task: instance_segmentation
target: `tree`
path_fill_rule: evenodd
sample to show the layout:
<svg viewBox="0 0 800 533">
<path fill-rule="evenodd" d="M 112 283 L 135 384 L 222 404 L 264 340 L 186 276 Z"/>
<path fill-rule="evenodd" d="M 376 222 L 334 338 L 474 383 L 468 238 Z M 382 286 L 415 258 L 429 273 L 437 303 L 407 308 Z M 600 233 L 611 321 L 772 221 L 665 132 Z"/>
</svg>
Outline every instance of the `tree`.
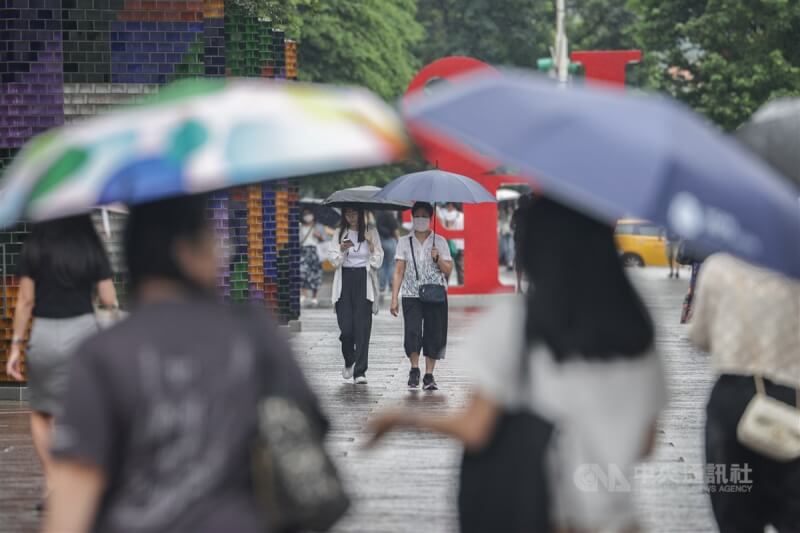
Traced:
<svg viewBox="0 0 800 533">
<path fill-rule="evenodd" d="M 653 88 L 664 91 L 684 101 L 722 127 L 730 131 L 743 123 L 758 107 L 775 96 L 800 93 L 800 2 L 784 0 L 631 0 L 630 4 L 639 17 L 636 32 L 636 39 L 645 50 L 648 66 L 649 83 Z"/>
<path fill-rule="evenodd" d="M 401 95 L 420 65 L 414 54 L 414 47 L 423 35 L 422 27 L 415 18 L 417 0 L 238 0 L 265 17 L 271 19 L 274 25 L 285 28 L 288 37 L 298 40 L 298 64 L 300 80 L 337 84 L 364 86 L 392 103 Z M 325 196 L 337 189 L 369 183 L 383 184 L 403 172 L 408 166 L 392 166 L 366 170 L 303 178 L 300 184 L 306 194 Z"/>
<path fill-rule="evenodd" d="M 534 68 L 538 58 L 549 56 L 549 48 L 552 44 L 555 17 L 553 1 L 509 0 L 418 0 L 417 19 L 425 28 L 426 35 L 417 48 L 417 55 L 424 64 L 448 55 L 466 55 L 494 64 L 506 64 Z"/>
<path fill-rule="evenodd" d="M 621 0 L 567 0 L 567 33 L 570 43 L 570 50 L 620 50 L 637 48 L 634 34 L 636 19 L 636 14 Z"/>
</svg>

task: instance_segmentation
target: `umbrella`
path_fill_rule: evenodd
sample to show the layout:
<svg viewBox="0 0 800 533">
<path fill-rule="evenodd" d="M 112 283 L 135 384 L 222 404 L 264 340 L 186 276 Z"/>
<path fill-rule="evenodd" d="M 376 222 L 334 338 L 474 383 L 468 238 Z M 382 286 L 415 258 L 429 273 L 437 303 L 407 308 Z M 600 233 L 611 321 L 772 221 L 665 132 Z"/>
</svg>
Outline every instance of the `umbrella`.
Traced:
<svg viewBox="0 0 800 533">
<path fill-rule="evenodd" d="M 329 227 L 335 227 L 339 224 L 341 216 L 339 212 L 335 209 L 333 207 L 322 205 L 323 200 L 315 198 L 307 198 L 303 197 L 298 203 L 298 207 L 301 209 L 307 209 L 313 213 L 317 222 Z"/>
<path fill-rule="evenodd" d="M 496 197 L 497 201 L 509 201 L 518 199 L 521 195 L 521 193 L 515 190 L 511 189 L 498 189 L 496 193 Z"/>
<path fill-rule="evenodd" d="M 412 173 L 401 176 L 395 179 L 387 185 L 377 194 L 376 198 L 414 202 L 415 201 L 425 201 L 433 203 L 442 202 L 452 202 L 473 204 L 477 203 L 496 202 L 496 198 L 479 183 L 465 176 L 436 169 Z"/>
<path fill-rule="evenodd" d="M 777 99 L 767 104 L 758 110 L 749 121 L 739 128 L 736 133 L 737 138 L 759 155 L 781 173 L 800 185 L 800 97 Z"/>
<path fill-rule="evenodd" d="M 672 100 L 659 97 L 630 96 L 618 90 L 576 87 L 560 88 L 538 76 L 517 72 L 491 76 L 472 75 L 432 95 L 408 99 L 404 110 L 408 129 L 420 144 L 439 143 L 460 150 L 463 155 L 485 165 L 507 164 L 530 175 L 545 195 L 612 224 L 626 212 L 664 225 L 708 252 L 727 251 L 754 262 L 800 278 L 800 209 L 796 200 L 800 192 L 756 158 L 742 150 L 735 141 L 709 127 L 701 118 Z"/>
<path fill-rule="evenodd" d="M 366 90 L 262 80 L 218 80 L 198 79 L 180 82 L 164 89 L 155 101 L 49 131 L 28 143 L 6 172 L 0 199 L 0 226 L 8 226 L 23 216 L 36 221 L 84 212 L 98 205 L 116 202 L 132 204 L 186 194 L 192 194 L 273 179 L 383 164 L 402 158 L 406 152 L 406 142 L 401 123 L 391 108 Z"/>
<path fill-rule="evenodd" d="M 340 207 L 359 206 L 371 210 L 405 210 L 411 208 L 411 202 L 390 200 L 376 198 L 376 194 L 382 190 L 378 187 L 374 186 L 361 186 L 340 190 L 335 192 L 323 201 L 323 205 L 334 207 Z"/>
</svg>

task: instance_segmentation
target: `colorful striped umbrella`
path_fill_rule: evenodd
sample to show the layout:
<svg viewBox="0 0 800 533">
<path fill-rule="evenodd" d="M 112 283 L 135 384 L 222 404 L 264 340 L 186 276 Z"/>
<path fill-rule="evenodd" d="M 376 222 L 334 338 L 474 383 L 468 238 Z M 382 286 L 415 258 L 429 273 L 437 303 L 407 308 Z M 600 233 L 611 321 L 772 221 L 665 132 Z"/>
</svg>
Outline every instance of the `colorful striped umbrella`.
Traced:
<svg viewBox="0 0 800 533">
<path fill-rule="evenodd" d="M 218 80 L 198 79 L 181 81 L 164 89 L 158 97 L 147 103 L 49 131 L 28 143 L 5 173 L 0 192 L 0 226 L 9 226 L 22 218 L 39 221 L 85 212 L 94 207 L 114 203 L 134 204 L 182 195 L 199 193 L 268 180 L 384 164 L 404 158 L 408 146 L 401 121 L 389 106 L 366 90 L 267 80 Z"/>
</svg>

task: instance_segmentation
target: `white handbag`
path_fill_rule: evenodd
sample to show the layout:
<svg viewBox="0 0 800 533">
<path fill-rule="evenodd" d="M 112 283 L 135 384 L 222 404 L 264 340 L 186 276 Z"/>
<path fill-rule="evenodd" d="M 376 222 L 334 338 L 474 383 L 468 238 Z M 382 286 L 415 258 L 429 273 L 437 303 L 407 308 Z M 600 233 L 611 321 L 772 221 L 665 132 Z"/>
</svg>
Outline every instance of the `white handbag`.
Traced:
<svg viewBox="0 0 800 533">
<path fill-rule="evenodd" d="M 797 398 L 795 407 L 768 396 L 765 391 L 764 382 L 762 376 L 754 376 L 756 393 L 747 406 L 737 426 L 737 439 L 744 446 L 776 461 L 785 462 L 800 458 L 800 389 L 796 389 Z"/>
</svg>

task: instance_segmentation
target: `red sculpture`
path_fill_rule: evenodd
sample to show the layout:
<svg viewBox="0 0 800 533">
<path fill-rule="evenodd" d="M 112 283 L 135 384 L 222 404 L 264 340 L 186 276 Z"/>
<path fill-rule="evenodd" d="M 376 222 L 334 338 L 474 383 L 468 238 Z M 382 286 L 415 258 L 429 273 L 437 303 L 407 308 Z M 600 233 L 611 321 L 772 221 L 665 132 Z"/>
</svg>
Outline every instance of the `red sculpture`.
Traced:
<svg viewBox="0 0 800 533">
<path fill-rule="evenodd" d="M 436 232 L 448 239 L 465 239 L 464 262 L 464 285 L 450 288 L 450 294 L 486 294 L 496 292 L 512 292 L 514 287 L 501 284 L 498 278 L 498 243 L 497 226 L 498 212 L 496 204 L 464 204 L 464 231 L 448 231 L 440 220 L 436 222 Z M 426 160 L 437 168 L 467 176 L 481 183 L 493 195 L 501 185 L 526 182 L 519 177 L 498 173 L 497 163 L 490 160 L 472 157 L 468 159 L 459 151 L 429 135 L 418 135 L 412 127 L 410 132 L 419 145 Z M 574 52 L 571 59 L 583 64 L 587 79 L 624 86 L 625 78 L 625 68 L 628 63 L 640 60 L 641 51 L 603 51 L 599 52 Z M 498 72 L 492 66 L 470 57 L 454 56 L 437 60 L 420 70 L 409 85 L 405 97 L 431 86 L 438 82 L 447 83 L 466 73 L 480 71 L 491 73 Z M 410 214 L 406 211 L 403 220 L 410 221 Z"/>
</svg>

